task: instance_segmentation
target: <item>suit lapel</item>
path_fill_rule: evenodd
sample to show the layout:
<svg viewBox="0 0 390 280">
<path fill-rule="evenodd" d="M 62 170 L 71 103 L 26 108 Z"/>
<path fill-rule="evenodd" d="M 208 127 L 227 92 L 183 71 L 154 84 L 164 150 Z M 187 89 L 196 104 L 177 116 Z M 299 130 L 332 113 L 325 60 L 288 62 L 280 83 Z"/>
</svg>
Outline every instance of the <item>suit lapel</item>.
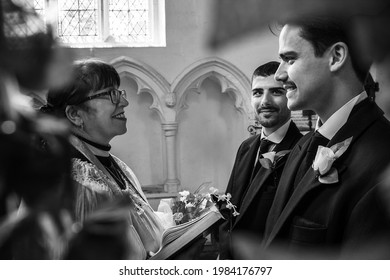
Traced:
<svg viewBox="0 0 390 280">
<path fill-rule="evenodd" d="M 297 141 L 302 135 L 299 130 L 296 126 L 294 122 L 291 122 L 286 134 L 282 141 L 275 147 L 274 151 L 277 152 L 285 150 L 291 150 L 294 146 Z"/>
<path fill-rule="evenodd" d="M 273 228 L 283 209 L 286 201 L 290 192 L 290 188 L 293 186 L 296 174 L 299 167 L 304 157 L 309 144 L 309 140 L 312 133 L 307 133 L 297 144 L 293 150 L 290 154 L 284 170 L 281 176 L 275 196 L 275 198 L 268 217 L 265 235 L 267 237 L 270 233 L 271 229 Z"/>
<path fill-rule="evenodd" d="M 234 225 L 238 223 L 238 222 L 244 214 L 252 202 L 256 195 L 264 185 L 268 178 L 273 175 L 272 169 L 268 169 L 261 167 L 259 171 L 256 175 L 249 187 L 248 190 L 243 198 L 239 211 L 240 214 L 235 221 Z M 301 135 L 298 129 L 295 124 L 291 121 L 288 131 L 283 139 L 274 149 L 275 152 L 292 149 L 297 140 Z"/>
<path fill-rule="evenodd" d="M 301 160 L 303 152 L 300 155 L 300 160 L 298 160 L 291 162 L 292 169 L 285 175 L 285 180 L 281 181 L 279 185 L 275 199 L 276 205 L 272 205 L 270 216 L 268 217 L 270 224 L 267 223 L 268 234 L 265 246 L 269 245 L 278 233 L 299 202 L 306 193 L 320 186 L 326 188 L 315 177 L 314 172 L 307 172 L 300 182 L 288 201 L 284 209 L 279 200 L 285 199 L 288 194 L 288 188 L 285 186 L 290 186 L 293 184 L 294 172 L 295 174 Z M 364 100 L 354 108 L 347 122 L 328 143 L 328 147 L 345 140 L 353 135 L 351 147 L 359 137 L 376 119 L 383 115 L 383 113 L 376 104 L 368 100 Z M 335 165 L 338 165 L 339 177 L 344 172 L 347 167 L 342 160 L 343 157 L 348 151 L 340 158 L 335 161 Z M 307 150 L 307 142 L 302 146 L 302 151 Z"/>
<path fill-rule="evenodd" d="M 248 190 L 243 198 L 242 203 L 238 212 L 240 213 L 235 220 L 233 227 L 234 226 L 235 226 L 244 214 L 252 202 L 254 198 L 258 192 L 272 173 L 272 169 L 267 169 L 263 167 L 262 166 L 254 179 L 250 185 Z"/>
</svg>

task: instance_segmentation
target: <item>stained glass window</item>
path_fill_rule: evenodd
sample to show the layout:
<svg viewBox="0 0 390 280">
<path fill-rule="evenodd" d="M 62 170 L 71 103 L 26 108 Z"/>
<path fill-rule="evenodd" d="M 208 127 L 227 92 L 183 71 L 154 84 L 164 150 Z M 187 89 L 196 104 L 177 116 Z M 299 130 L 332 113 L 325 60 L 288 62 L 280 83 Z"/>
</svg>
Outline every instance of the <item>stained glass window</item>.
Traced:
<svg viewBox="0 0 390 280">
<path fill-rule="evenodd" d="M 28 7 L 32 7 L 48 21 L 55 25 L 57 36 L 65 43 L 75 46 L 134 46 L 144 46 L 165 45 L 165 19 L 164 10 L 165 0 L 13 0 L 26 2 Z M 163 42 L 157 42 L 162 39 Z"/>
</svg>

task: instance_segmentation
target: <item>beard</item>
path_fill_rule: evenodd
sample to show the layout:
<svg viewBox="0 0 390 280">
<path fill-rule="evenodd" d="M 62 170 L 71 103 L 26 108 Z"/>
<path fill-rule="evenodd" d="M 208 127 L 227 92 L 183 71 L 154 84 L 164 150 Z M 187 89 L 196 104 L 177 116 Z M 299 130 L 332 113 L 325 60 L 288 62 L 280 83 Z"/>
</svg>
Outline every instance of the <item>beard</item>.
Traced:
<svg viewBox="0 0 390 280">
<path fill-rule="evenodd" d="M 259 108 L 256 112 L 256 119 L 258 122 L 262 127 L 271 128 L 278 128 L 287 122 L 291 117 L 291 112 L 286 108 L 287 109 L 282 109 L 279 107 L 269 106 L 267 107 Z"/>
<path fill-rule="evenodd" d="M 266 107 L 262 107 L 257 110 L 256 114 L 256 118 L 260 125 L 264 127 L 271 128 L 278 125 L 281 120 L 280 117 L 280 112 L 279 108 L 272 106 L 268 106 Z"/>
<path fill-rule="evenodd" d="M 271 128 L 278 125 L 280 122 L 281 121 L 278 115 L 273 116 L 269 117 L 265 117 L 260 114 L 259 114 L 255 116 L 260 125 L 263 127 Z"/>
</svg>

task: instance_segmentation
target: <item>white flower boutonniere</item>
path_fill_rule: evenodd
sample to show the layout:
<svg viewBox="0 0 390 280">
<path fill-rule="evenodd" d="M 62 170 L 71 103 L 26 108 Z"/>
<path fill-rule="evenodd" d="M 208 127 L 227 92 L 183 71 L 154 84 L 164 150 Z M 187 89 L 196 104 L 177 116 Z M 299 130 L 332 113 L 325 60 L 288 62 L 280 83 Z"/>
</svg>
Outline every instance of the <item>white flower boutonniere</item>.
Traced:
<svg viewBox="0 0 390 280">
<path fill-rule="evenodd" d="M 267 169 L 271 169 L 275 168 L 276 165 L 279 160 L 290 152 L 292 150 L 282 150 L 284 151 L 274 152 L 270 152 L 262 154 L 262 158 L 259 159 L 260 164 L 265 168 Z"/>
<path fill-rule="evenodd" d="M 327 184 L 331 184 L 339 182 L 338 176 L 338 172 L 336 168 L 332 167 L 332 165 L 336 159 L 337 159 L 346 151 L 349 146 L 351 142 L 353 137 L 350 137 L 344 141 L 336 144 L 329 148 L 327 147 L 319 146 L 313 163 L 312 167 L 316 173 L 317 176 L 320 183 Z"/>
</svg>

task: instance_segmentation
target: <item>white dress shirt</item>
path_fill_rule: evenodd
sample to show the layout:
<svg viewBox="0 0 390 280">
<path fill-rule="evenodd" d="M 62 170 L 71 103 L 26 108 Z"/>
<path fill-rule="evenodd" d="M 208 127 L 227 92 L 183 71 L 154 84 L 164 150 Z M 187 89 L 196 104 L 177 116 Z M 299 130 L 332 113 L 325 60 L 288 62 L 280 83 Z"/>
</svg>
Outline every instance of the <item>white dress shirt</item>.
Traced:
<svg viewBox="0 0 390 280">
<path fill-rule="evenodd" d="M 261 140 L 265 139 L 270 141 L 274 143 L 275 144 L 270 145 L 268 152 L 273 151 L 273 150 L 277 144 L 279 144 L 284 138 L 287 132 L 291 122 L 291 119 L 288 120 L 288 121 L 275 131 L 268 136 L 265 135 L 263 129 L 261 132 L 261 137 L 260 135 Z M 260 147 L 257 152 L 255 163 L 256 164 L 259 158 Z"/>
</svg>

